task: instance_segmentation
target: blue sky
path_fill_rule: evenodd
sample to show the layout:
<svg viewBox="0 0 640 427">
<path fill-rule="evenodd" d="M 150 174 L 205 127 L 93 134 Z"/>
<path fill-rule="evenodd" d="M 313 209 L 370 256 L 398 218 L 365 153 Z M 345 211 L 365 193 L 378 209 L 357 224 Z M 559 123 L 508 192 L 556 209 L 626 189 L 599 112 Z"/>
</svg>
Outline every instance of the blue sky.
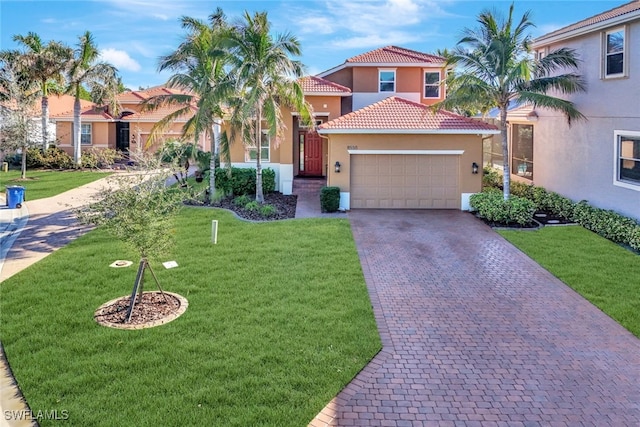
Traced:
<svg viewBox="0 0 640 427">
<path fill-rule="evenodd" d="M 442 0 L 327 0 L 322 1 L 300 0 L 222 1 L 136 0 L 56 1 L 0 0 L 0 49 L 16 48 L 12 36 L 34 31 L 45 41 L 56 40 L 73 46 L 86 29 L 92 32 L 104 58 L 117 67 L 127 87 L 134 89 L 162 84 L 169 75 L 157 73 L 158 58 L 169 53 L 177 47 L 184 33 L 179 23 L 179 17 L 184 16 L 206 19 L 219 5 L 230 19 L 240 18 L 243 12 L 267 11 L 274 31 L 279 33 L 290 32 L 300 40 L 303 54 L 300 59 L 306 65 L 308 74 L 315 74 L 340 64 L 349 57 L 387 45 L 395 45 L 424 52 L 454 47 L 465 27 L 475 28 L 475 19 L 482 10 L 493 9 L 506 13 L 512 1 Z M 590 0 L 521 1 L 515 0 L 515 8 L 518 19 L 526 10 L 532 11 L 532 20 L 536 25 L 531 34 L 538 36 L 625 3 L 624 0 L 612 1 Z"/>
</svg>

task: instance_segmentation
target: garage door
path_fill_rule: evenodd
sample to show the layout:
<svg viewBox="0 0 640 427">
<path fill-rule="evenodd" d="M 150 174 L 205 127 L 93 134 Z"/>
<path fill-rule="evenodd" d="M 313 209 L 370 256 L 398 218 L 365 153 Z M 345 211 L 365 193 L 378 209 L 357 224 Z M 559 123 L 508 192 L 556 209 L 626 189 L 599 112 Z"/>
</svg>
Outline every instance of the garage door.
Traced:
<svg viewBox="0 0 640 427">
<path fill-rule="evenodd" d="M 351 208 L 433 209 L 460 209 L 461 197 L 459 187 L 459 155 L 448 155 L 364 154 L 351 156 L 351 169 L 350 202 Z"/>
</svg>

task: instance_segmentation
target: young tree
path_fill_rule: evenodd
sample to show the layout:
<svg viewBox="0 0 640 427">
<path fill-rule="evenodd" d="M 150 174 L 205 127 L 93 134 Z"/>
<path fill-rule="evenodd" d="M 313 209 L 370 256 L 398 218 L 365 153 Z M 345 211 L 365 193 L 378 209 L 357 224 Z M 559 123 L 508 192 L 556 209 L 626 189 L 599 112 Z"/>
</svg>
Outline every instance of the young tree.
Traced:
<svg viewBox="0 0 640 427">
<path fill-rule="evenodd" d="M 0 147 L 3 151 L 7 150 L 20 149 L 22 154 L 21 165 L 21 178 L 26 179 L 26 163 L 27 149 L 37 143 L 38 133 L 38 126 L 33 120 L 35 112 L 35 107 L 39 94 L 37 83 L 32 80 L 24 67 L 24 63 L 19 53 L 15 51 L 2 51 L 0 57 Z"/>
<path fill-rule="evenodd" d="M 118 108 L 116 97 L 119 88 L 116 67 L 104 62 L 99 62 L 99 51 L 91 34 L 88 30 L 80 37 L 77 47 L 73 52 L 73 57 L 68 63 L 66 71 L 67 83 L 67 92 L 75 96 L 74 107 L 73 133 L 74 155 L 74 163 L 79 166 L 81 162 L 81 105 L 80 100 L 85 84 L 91 94 L 93 102 L 100 103 L 107 103 L 111 114 L 117 114 Z"/>
<path fill-rule="evenodd" d="M 49 122 L 49 114 L 48 97 L 50 92 L 61 93 L 64 79 L 63 72 L 65 66 L 71 57 L 72 53 L 71 49 L 58 42 L 52 41 L 45 44 L 42 40 L 39 35 L 33 32 L 29 32 L 25 36 L 19 35 L 14 35 L 13 40 L 23 46 L 25 50 L 19 58 L 28 74 L 31 79 L 37 82 L 41 93 L 42 149 L 47 150 L 49 142 L 48 128 Z"/>
<path fill-rule="evenodd" d="M 262 184 L 261 146 L 263 131 L 262 121 L 266 121 L 266 129 L 270 140 L 276 143 L 283 138 L 285 129 L 282 118 L 281 106 L 287 106 L 298 112 L 302 121 L 310 125 L 312 113 L 310 105 L 305 101 L 303 91 L 297 80 L 303 73 L 303 65 L 298 61 L 291 59 L 290 55 L 300 56 L 300 42 L 290 33 L 271 35 L 271 28 L 266 12 L 251 15 L 245 11 L 244 19 L 233 26 L 228 36 L 228 42 L 233 78 L 236 83 L 236 95 L 241 93 L 243 102 L 234 109 L 236 116 L 231 118 L 230 123 L 239 126 L 242 134 L 249 128 L 251 137 L 248 144 L 256 149 L 256 202 L 264 203 Z"/>
<path fill-rule="evenodd" d="M 225 139 L 221 146 L 218 131 L 223 115 L 223 106 L 233 89 L 233 83 L 225 69 L 228 59 L 227 53 L 223 48 L 223 43 L 228 27 L 224 13 L 219 7 L 209 18 L 209 23 L 189 17 L 182 17 L 182 27 L 188 31 L 185 39 L 174 52 L 160 59 L 159 71 L 170 70 L 175 73 L 169 79 L 166 86 L 179 89 L 181 93 L 155 96 L 147 100 L 145 104 L 147 109 L 155 109 L 165 106 L 178 106 L 179 108 L 166 116 L 154 126 L 149 143 L 177 118 L 189 115 L 191 116 L 183 126 L 182 131 L 184 140 L 196 140 L 202 135 L 210 139 L 211 147 L 209 193 L 212 197 L 215 193 L 215 159 L 221 150 L 227 157 L 229 148 Z"/>
<path fill-rule="evenodd" d="M 586 90 L 581 76 L 577 74 L 578 60 L 573 50 L 564 48 L 551 52 L 542 59 L 534 59 L 530 53 L 531 36 L 525 32 L 533 25 L 529 18 L 530 12 L 525 13 L 516 26 L 513 17 L 514 5 L 512 3 L 507 19 L 502 19 L 496 12 L 484 11 L 478 17 L 479 28 L 475 29 L 464 29 L 464 35 L 448 58 L 448 64 L 460 67 L 455 79 L 456 84 L 448 90 L 447 98 L 436 107 L 451 109 L 457 106 L 482 105 L 496 107 L 500 110 L 500 127 L 504 160 L 503 169 L 504 199 L 508 199 L 510 191 L 509 149 L 507 131 L 507 113 L 510 103 L 517 102 L 551 109 L 563 113 L 569 121 L 585 118 L 571 102 L 546 94 L 552 90 L 564 94 L 569 94 Z M 568 69 L 575 72 L 557 73 Z"/>
</svg>

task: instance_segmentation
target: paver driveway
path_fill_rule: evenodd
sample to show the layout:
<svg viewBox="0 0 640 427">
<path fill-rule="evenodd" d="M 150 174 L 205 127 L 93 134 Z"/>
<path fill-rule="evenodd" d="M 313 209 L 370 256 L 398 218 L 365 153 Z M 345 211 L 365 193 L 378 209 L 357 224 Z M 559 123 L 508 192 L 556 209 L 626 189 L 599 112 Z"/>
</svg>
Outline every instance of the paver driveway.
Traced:
<svg viewBox="0 0 640 427">
<path fill-rule="evenodd" d="M 468 213 L 456 211 L 378 211 L 352 211 L 349 216 L 385 349 L 338 398 L 337 425 L 547 425 L 640 426 L 640 341 L 604 314 Z"/>
</svg>

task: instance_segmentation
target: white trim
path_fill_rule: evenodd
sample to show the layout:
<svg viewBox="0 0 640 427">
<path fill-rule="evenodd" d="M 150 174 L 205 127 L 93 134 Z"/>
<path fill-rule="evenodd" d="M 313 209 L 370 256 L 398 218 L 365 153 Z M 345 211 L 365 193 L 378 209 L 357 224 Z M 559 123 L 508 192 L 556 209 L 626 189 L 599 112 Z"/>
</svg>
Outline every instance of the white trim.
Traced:
<svg viewBox="0 0 640 427">
<path fill-rule="evenodd" d="M 441 68 L 447 64 L 443 62 L 427 62 L 405 63 L 368 63 L 364 62 L 358 63 L 346 62 L 322 72 L 315 76 L 323 78 L 336 72 L 346 68 L 363 67 L 422 67 L 429 68 L 427 67 Z"/>
<path fill-rule="evenodd" d="M 319 129 L 317 133 L 324 134 L 448 134 L 469 135 L 500 134 L 500 130 L 476 129 L 346 129 Z"/>
<path fill-rule="evenodd" d="M 318 116 L 321 117 L 326 117 L 330 116 L 330 112 L 315 112 L 311 115 L 314 117 Z M 300 116 L 300 113 L 298 112 L 291 112 L 291 115 L 296 117 Z"/>
<path fill-rule="evenodd" d="M 461 210 L 466 211 L 467 211 L 471 210 L 470 201 L 471 194 L 472 195 L 476 193 L 461 193 Z"/>
<path fill-rule="evenodd" d="M 602 32 L 601 62 L 602 66 L 601 73 L 601 79 L 606 80 L 616 79 L 626 77 L 628 74 L 628 65 L 629 61 L 628 52 L 629 48 L 628 37 L 628 26 L 624 25 L 618 27 L 612 28 Z M 608 36 L 613 33 L 619 32 L 621 31 L 623 35 L 622 58 L 622 73 L 607 74 L 607 62 L 609 54 L 607 52 Z"/>
<path fill-rule="evenodd" d="M 348 96 L 352 96 L 352 92 L 304 92 L 304 96 L 342 96 L 340 97 Z"/>
<path fill-rule="evenodd" d="M 440 99 L 442 94 L 442 89 L 443 83 L 441 70 L 435 70 L 423 69 L 423 80 L 422 95 L 424 99 Z M 426 73 L 434 74 L 438 74 L 438 80 L 435 84 L 431 84 L 427 85 L 426 78 Z M 432 87 L 437 87 L 438 91 L 438 97 L 427 97 L 426 92 L 427 86 Z"/>
<path fill-rule="evenodd" d="M 339 206 L 340 210 L 350 210 L 350 192 L 340 192 L 340 197 Z"/>
<path fill-rule="evenodd" d="M 277 190 L 281 192 L 284 195 L 291 195 L 294 176 L 294 171 L 293 164 L 280 164 L 279 171 L 279 175 L 277 181 Z"/>
<path fill-rule="evenodd" d="M 625 14 L 576 29 L 551 36 L 544 35 L 535 39 L 531 46 L 534 50 L 544 46 L 553 44 L 556 42 L 566 40 L 586 34 L 602 30 L 611 27 L 634 21 L 640 17 L 640 10 L 636 10 Z"/>
<path fill-rule="evenodd" d="M 625 136 L 640 137 L 640 131 L 614 130 L 614 151 L 613 160 L 614 164 L 613 167 L 613 185 L 615 186 L 624 188 L 640 192 L 640 184 L 635 184 L 628 182 L 619 180 L 619 140 L 620 136 Z"/>
<path fill-rule="evenodd" d="M 346 151 L 350 154 L 358 155 L 379 154 L 406 155 L 462 155 L 464 152 L 464 150 L 399 150 L 377 149 L 351 149 Z"/>
<path fill-rule="evenodd" d="M 390 94 L 393 93 L 395 94 L 397 89 L 397 75 L 396 68 L 378 68 L 378 93 Z M 381 83 L 383 83 L 381 79 L 381 73 L 383 73 L 384 72 L 393 72 L 393 90 L 391 91 L 382 91 L 381 88 Z M 384 83 L 388 83 L 390 82 L 388 81 L 384 81 Z"/>
</svg>

